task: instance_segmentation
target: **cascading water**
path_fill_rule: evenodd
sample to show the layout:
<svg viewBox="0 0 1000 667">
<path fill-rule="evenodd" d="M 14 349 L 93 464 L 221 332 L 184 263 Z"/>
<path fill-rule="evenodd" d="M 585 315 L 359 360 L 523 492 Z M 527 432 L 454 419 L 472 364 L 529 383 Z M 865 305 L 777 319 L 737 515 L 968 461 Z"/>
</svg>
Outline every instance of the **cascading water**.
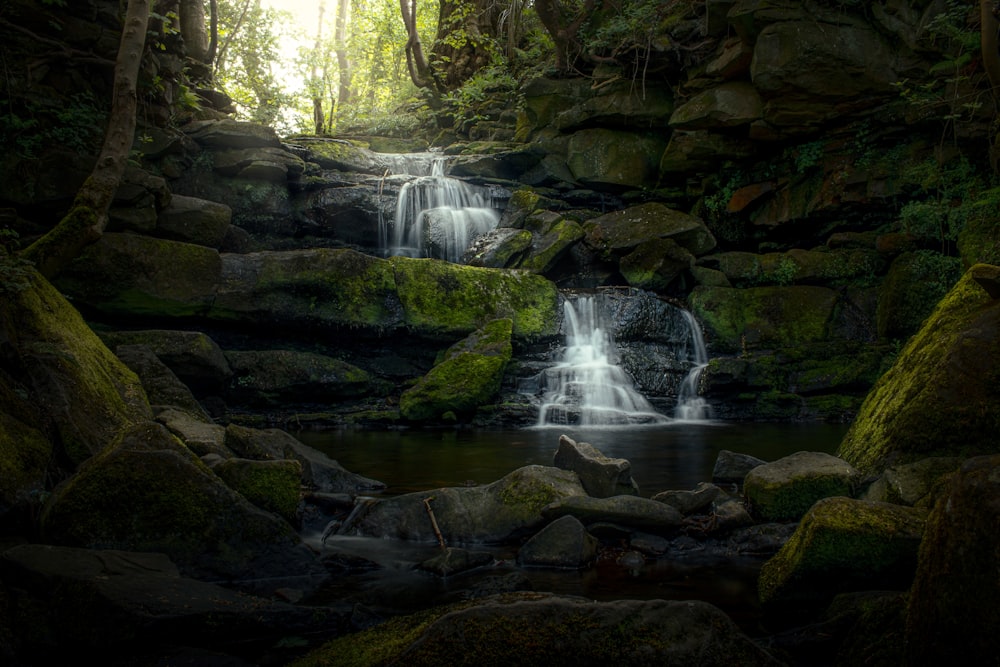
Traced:
<svg viewBox="0 0 1000 667">
<path fill-rule="evenodd" d="M 698 395 L 698 386 L 702 372 L 708 364 L 708 357 L 705 342 L 698 324 L 691 313 L 683 310 L 683 315 L 688 322 L 691 333 L 691 339 L 688 351 L 688 360 L 692 363 L 692 367 L 681 384 L 678 394 L 678 400 L 675 410 L 675 419 L 687 421 L 703 421 L 711 418 L 711 409 L 706 400 Z"/>
<path fill-rule="evenodd" d="M 564 308 L 567 343 L 562 363 L 543 371 L 542 384 L 545 390 L 537 426 L 577 424 L 583 426 L 667 423 L 669 418 L 657 412 L 647 400 L 633 388 L 632 382 L 615 358 L 615 349 L 606 328 L 600 321 L 595 296 L 582 296 L 574 300 L 565 300 Z"/>
<path fill-rule="evenodd" d="M 415 156 L 395 156 L 385 160 L 390 170 L 411 174 L 415 177 L 401 186 L 391 226 L 385 219 L 380 223 L 380 243 L 385 256 L 432 257 L 458 263 L 464 252 L 475 238 L 494 229 L 499 222 L 499 213 L 494 207 L 490 189 L 469 184 L 445 175 L 446 157 L 427 154 L 420 154 Z"/>
</svg>

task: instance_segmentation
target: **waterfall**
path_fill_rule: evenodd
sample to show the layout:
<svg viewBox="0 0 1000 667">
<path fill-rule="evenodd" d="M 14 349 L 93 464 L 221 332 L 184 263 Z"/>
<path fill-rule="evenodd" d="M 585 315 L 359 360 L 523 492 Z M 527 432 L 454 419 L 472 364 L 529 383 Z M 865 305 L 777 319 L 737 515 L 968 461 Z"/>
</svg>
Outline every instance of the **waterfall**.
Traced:
<svg viewBox="0 0 1000 667">
<path fill-rule="evenodd" d="M 389 170 L 405 172 L 415 177 L 402 185 L 398 197 L 395 215 L 390 225 L 387 220 L 380 221 L 380 245 L 385 256 L 432 257 L 458 263 L 464 252 L 475 238 L 494 229 L 499 222 L 499 213 L 492 205 L 491 192 L 488 188 L 472 185 L 445 175 L 446 157 L 430 154 L 387 156 L 385 161 Z"/>
<path fill-rule="evenodd" d="M 562 362 L 542 372 L 541 384 L 545 390 L 537 426 L 574 424 L 584 426 L 667 423 L 669 418 L 657 412 L 647 400 L 633 388 L 633 383 L 624 370 L 617 363 L 615 348 L 606 327 L 600 320 L 596 296 L 581 296 L 574 300 L 568 299 L 564 302 L 564 311 L 567 343 Z"/>
<path fill-rule="evenodd" d="M 683 314 L 688 323 L 691 333 L 691 338 L 687 358 L 693 365 L 681 384 L 678 394 L 678 400 L 675 409 L 675 416 L 678 420 L 693 421 L 699 421 L 711 419 L 711 408 L 705 400 L 698 395 L 698 387 L 701 374 L 708 364 L 708 359 L 706 347 L 700 327 L 691 313 L 685 310 Z"/>
</svg>

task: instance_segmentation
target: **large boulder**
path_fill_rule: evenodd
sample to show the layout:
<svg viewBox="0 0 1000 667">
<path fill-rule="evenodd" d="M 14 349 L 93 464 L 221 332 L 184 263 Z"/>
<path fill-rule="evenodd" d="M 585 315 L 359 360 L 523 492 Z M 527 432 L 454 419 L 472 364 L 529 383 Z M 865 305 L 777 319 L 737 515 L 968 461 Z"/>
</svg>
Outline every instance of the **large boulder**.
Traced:
<svg viewBox="0 0 1000 667">
<path fill-rule="evenodd" d="M 500 390 L 503 374 L 512 354 L 511 335 L 513 322 L 509 319 L 499 319 L 489 323 L 446 351 L 441 361 L 413 386 L 401 394 L 399 403 L 401 413 L 406 419 L 417 421 L 440 419 L 449 412 L 454 417 L 466 417 L 474 413 L 477 408 L 493 401 Z"/>
<path fill-rule="evenodd" d="M 659 136 L 652 133 L 644 134 L 605 129 L 585 129 L 575 133 L 569 138 L 567 165 L 576 181 L 597 189 L 654 188 L 657 183 L 660 158 L 667 143 Z"/>
<path fill-rule="evenodd" d="M 363 632 L 335 640 L 300 660 L 301 667 L 341 663 L 362 667 L 390 664 L 405 664 L 417 667 L 447 664 L 468 666 L 485 664 L 566 665 L 626 664 L 630 665 L 695 664 L 707 667 L 738 664 L 748 666 L 780 664 L 746 637 L 724 613 L 712 605 L 700 601 L 626 600 L 607 602 L 523 592 L 445 607 L 412 616 L 397 618 Z"/>
<path fill-rule="evenodd" d="M 514 471 L 503 478 L 486 486 L 463 488 L 445 488 L 407 494 L 375 501 L 340 528 L 340 533 L 431 542 L 436 538 L 428 512 L 428 505 L 432 509 L 443 538 L 448 542 L 474 542 L 499 543 L 529 533 L 545 524 L 542 509 L 550 503 L 574 496 L 584 496 L 585 492 L 575 473 L 544 466 L 528 466 Z"/>
<path fill-rule="evenodd" d="M 104 342 L 113 349 L 123 346 L 139 345 L 148 347 L 184 384 L 196 391 L 217 392 L 223 388 L 232 376 L 232 371 L 221 348 L 213 339 L 203 332 L 166 329 L 152 329 L 105 332 L 99 334 Z"/>
<path fill-rule="evenodd" d="M 168 206 L 159 212 L 155 229 L 153 235 L 168 239 L 201 245 L 216 249 L 221 248 L 230 226 L 233 211 L 227 205 L 192 197 L 173 195 Z"/>
<path fill-rule="evenodd" d="M 773 462 L 758 466 L 749 471 L 744 480 L 744 494 L 754 513 L 766 521 L 794 521 L 799 519 L 819 500 L 833 496 L 853 496 L 860 475 L 850 464 L 829 454 L 803 451 L 784 457 Z"/>
<path fill-rule="evenodd" d="M 761 118 L 763 110 L 759 92 L 748 82 L 727 82 L 696 94 L 675 110 L 670 119 L 670 124 L 673 128 L 683 130 L 719 130 L 747 125 Z"/>
<path fill-rule="evenodd" d="M 988 269 L 984 264 L 969 270 L 941 302 L 916 335 L 911 338 L 893 365 L 878 381 L 866 399 L 838 451 L 841 457 L 865 472 L 878 472 L 889 464 L 905 462 L 933 456 L 961 456 L 996 452 L 1000 419 L 1000 301 L 991 297 L 975 279 L 976 271 Z"/>
<path fill-rule="evenodd" d="M 703 255 L 715 247 L 716 241 L 701 219 L 655 202 L 651 202 L 606 214 L 588 221 L 584 226 L 586 234 L 585 243 L 606 258 L 619 257 L 632 252 L 645 241 L 670 238 L 694 255 Z"/>
<path fill-rule="evenodd" d="M 37 274 L 32 274 L 26 287 L 0 300 L 0 329 L 12 352 L 0 361 L 0 366 L 12 377 L 18 378 L 20 392 L 27 392 L 32 419 L 24 425 L 35 427 L 53 442 L 57 442 L 71 462 L 78 463 L 102 451 L 122 432 L 153 416 L 140 380 L 94 334 L 79 314 L 53 286 Z"/>
<path fill-rule="evenodd" d="M 518 563 L 523 566 L 578 569 L 586 566 L 596 559 L 599 544 L 598 540 L 589 534 L 581 522 L 574 517 L 567 515 L 555 520 L 529 539 L 518 551 L 517 558 Z"/>
<path fill-rule="evenodd" d="M 160 406 L 171 406 L 186 412 L 203 421 L 209 421 L 210 417 L 193 395 L 188 387 L 161 361 L 150 347 L 145 345 L 118 345 L 115 350 L 116 356 L 132 370 L 140 379 L 151 405 L 156 409 Z"/>
<path fill-rule="evenodd" d="M 371 391 L 374 381 L 369 373 L 347 362 L 321 354 L 294 350 L 251 350 L 226 352 L 226 359 L 234 372 L 226 394 L 229 399 L 245 405 L 266 406 L 309 403 L 323 403 L 363 396 Z"/>
<path fill-rule="evenodd" d="M 953 477 L 928 518 L 923 541 L 920 545 L 916 576 L 910 592 L 905 633 L 908 664 L 939 664 L 957 654 L 974 663 L 990 663 L 1000 652 L 1000 635 L 996 631 L 1000 624 L 1000 538 L 1000 455 L 974 457 L 965 462 Z"/>
<path fill-rule="evenodd" d="M 220 462 L 212 467 L 213 471 L 230 487 L 257 507 L 277 514 L 293 525 L 298 522 L 298 511 L 301 498 L 301 487 L 302 465 L 296 460 L 281 460 L 263 461 L 235 458 L 231 458 Z"/>
<path fill-rule="evenodd" d="M 228 118 L 222 119 L 193 121 L 182 128 L 185 133 L 201 145 L 211 148 L 226 148 L 281 147 L 281 141 L 273 129 L 257 123 L 238 121 Z"/>
<path fill-rule="evenodd" d="M 835 594 L 850 591 L 878 589 L 904 590 L 910 585 L 917 563 L 917 551 L 923 534 L 926 511 L 889 504 L 838 497 L 821 500 L 806 514 L 793 536 L 775 556 L 764 564 L 759 578 L 759 590 L 762 603 L 770 605 L 784 604 L 809 606 L 828 602 Z"/>
<path fill-rule="evenodd" d="M 53 445 L 38 429 L 0 410 L 0 481 L 0 523 L 4 523 L 9 512 L 13 510 L 27 510 L 38 502 L 43 496 L 45 489 L 49 462 L 53 454 Z"/>
<path fill-rule="evenodd" d="M 324 577 L 321 565 L 287 522 L 256 507 L 226 485 L 160 425 L 148 421 L 123 432 L 119 440 L 91 460 L 54 492 L 42 515 L 42 531 L 48 541 L 74 546 L 166 553 L 187 576 L 214 581 L 228 581 L 245 589 L 271 591 L 286 585 L 311 591 Z"/>
</svg>

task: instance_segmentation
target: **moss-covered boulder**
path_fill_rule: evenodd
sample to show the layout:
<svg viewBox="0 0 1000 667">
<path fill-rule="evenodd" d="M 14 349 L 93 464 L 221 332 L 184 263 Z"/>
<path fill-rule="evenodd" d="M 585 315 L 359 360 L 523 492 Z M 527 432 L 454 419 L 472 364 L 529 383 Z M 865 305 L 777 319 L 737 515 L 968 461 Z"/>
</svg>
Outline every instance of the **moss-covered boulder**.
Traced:
<svg viewBox="0 0 1000 667">
<path fill-rule="evenodd" d="M 206 314 L 212 306 L 222 270 L 222 263 L 218 251 L 204 246 L 131 234 L 106 233 L 95 243 L 87 247 L 60 275 L 56 283 L 61 290 L 79 302 L 106 314 L 163 317 L 186 317 Z"/>
<path fill-rule="evenodd" d="M 220 203 L 179 195 L 173 195 L 168 206 L 158 213 L 156 227 L 152 235 L 168 239 L 201 245 L 218 250 L 222 245 L 229 230 L 232 214 L 230 207 Z"/>
<path fill-rule="evenodd" d="M 139 377 L 151 405 L 155 408 L 166 406 L 171 406 L 188 413 L 194 417 L 203 421 L 210 421 L 210 417 L 191 392 L 177 377 L 156 355 L 147 345 L 118 345 L 115 350 L 115 355 Z"/>
<path fill-rule="evenodd" d="M 748 125 L 761 118 L 763 109 L 759 94 L 750 82 L 727 82 L 695 94 L 683 104 L 675 109 L 670 118 L 671 127 L 683 130 L 717 130 Z"/>
<path fill-rule="evenodd" d="M 39 503 L 46 488 L 46 480 L 49 464 L 53 455 L 53 445 L 39 430 L 0 410 L 0 523 L 4 522 L 10 510 L 25 510 Z"/>
<path fill-rule="evenodd" d="M 286 585 L 311 590 L 323 576 L 319 563 L 286 521 L 256 507 L 228 486 L 160 425 L 147 421 L 123 432 L 119 440 L 81 467 L 77 473 L 55 491 L 42 514 L 42 531 L 47 540 L 71 546 L 166 553 L 187 576 L 215 581 L 230 581 L 239 587 L 273 589 Z"/>
<path fill-rule="evenodd" d="M 0 300 L 0 329 L 14 354 L 0 363 L 27 396 L 38 422 L 25 423 L 40 430 L 50 441 L 59 443 L 64 454 L 74 463 L 79 463 L 106 448 L 123 431 L 152 416 L 145 393 L 139 380 L 94 334 L 79 314 L 53 286 L 35 273 L 28 287 Z"/>
<path fill-rule="evenodd" d="M 956 457 L 931 457 L 907 464 L 901 464 L 888 467 L 864 492 L 863 499 L 890 502 L 897 504 L 927 508 L 932 507 L 943 491 L 947 478 L 961 465 L 961 459 Z"/>
<path fill-rule="evenodd" d="M 830 337 L 838 299 L 837 291 L 817 286 L 779 286 L 742 289 L 699 285 L 689 295 L 690 308 L 696 319 L 704 325 L 706 337 L 715 350 L 734 352 L 756 348 L 786 347 L 826 340 Z"/>
<path fill-rule="evenodd" d="M 890 463 L 902 463 L 932 456 L 960 456 L 996 452 L 1000 426 L 1000 301 L 994 299 L 973 279 L 974 267 L 953 288 L 903 349 L 893 366 L 879 380 L 866 399 L 838 451 L 838 455 L 865 472 L 877 472 Z"/>
<path fill-rule="evenodd" d="M 475 665 L 662 664 L 697 664 L 705 667 L 777 665 L 777 661 L 749 640 L 721 610 L 702 601 L 625 600 L 606 602 L 536 593 L 519 593 L 438 608 L 410 616 L 396 618 L 361 633 L 339 638 L 294 663 L 296 667 L 331 665 L 359 667 L 394 664 L 404 664 L 419 667 L 447 664 L 468 667 Z"/>
<path fill-rule="evenodd" d="M 379 500 L 342 527 L 341 533 L 430 542 L 436 540 L 425 502 L 429 502 L 444 539 L 449 543 L 475 542 L 498 543 L 529 534 L 546 523 L 541 511 L 548 504 L 570 496 L 582 496 L 586 494 L 575 473 L 554 468 L 534 465 L 521 468 L 486 486 L 436 489 Z"/>
<path fill-rule="evenodd" d="M 148 347 L 184 384 L 196 391 L 217 392 L 225 386 L 233 374 L 221 348 L 213 339 L 203 332 L 186 330 L 160 329 L 149 330 L 106 331 L 98 332 L 101 338 L 113 351 L 123 345 L 139 345 Z"/>
<path fill-rule="evenodd" d="M 580 521 L 574 517 L 567 515 L 552 522 L 533 536 L 518 550 L 517 561 L 521 566 L 577 569 L 587 566 L 596 559 L 599 545 L 599 541 L 589 533 Z"/>
<path fill-rule="evenodd" d="M 567 165 L 575 180 L 591 187 L 616 189 L 655 188 L 657 181 L 660 158 L 667 144 L 660 135 L 653 133 L 640 133 L 606 129 L 586 129 L 575 132 L 569 139 Z"/>
<path fill-rule="evenodd" d="M 993 662 L 1000 653 L 1000 588 L 1000 530 L 1000 456 L 993 455 L 973 458 L 965 462 L 951 480 L 944 495 L 931 512 L 920 548 L 916 575 L 909 597 L 905 638 L 908 664 L 939 664 L 958 655 L 975 664 Z"/>
<path fill-rule="evenodd" d="M 188 411 L 178 407 L 158 408 L 156 418 L 157 422 L 164 425 L 170 433 L 177 437 L 191 452 L 200 457 L 215 455 L 225 458 L 233 457 L 233 452 L 225 446 L 225 428 L 207 418 L 202 418 Z"/>
<path fill-rule="evenodd" d="M 302 466 L 297 460 L 281 460 L 263 461 L 235 458 L 230 458 L 219 463 L 211 468 L 226 484 L 256 506 L 267 511 L 276 513 L 290 523 L 297 524 L 299 503 L 301 498 L 301 482 Z"/>
<path fill-rule="evenodd" d="M 591 220 L 584 225 L 586 244 L 607 259 L 618 257 L 630 253 L 638 246 L 648 240 L 670 238 L 696 256 L 703 255 L 715 247 L 716 241 L 701 219 L 658 203 L 652 202 L 609 213 Z"/>
<path fill-rule="evenodd" d="M 851 465 L 836 457 L 819 452 L 799 452 L 749 470 L 744 480 L 744 494 L 754 513 L 765 521 L 797 521 L 819 500 L 833 496 L 852 496 L 860 475 Z"/>
<path fill-rule="evenodd" d="M 509 319 L 501 319 L 489 323 L 446 351 L 441 361 L 413 387 L 404 392 L 400 398 L 400 411 L 405 418 L 414 421 L 441 419 L 447 412 L 459 417 L 467 417 L 479 407 L 490 403 L 499 392 L 504 372 L 512 354 L 511 335 L 513 322 Z"/>
<path fill-rule="evenodd" d="M 480 236 L 474 241 L 465 255 L 465 263 L 471 266 L 494 268 L 503 268 L 514 267 L 528 251 L 532 246 L 534 235 L 529 230 L 512 228 L 498 228 Z"/>
<path fill-rule="evenodd" d="M 917 552 L 923 532 L 926 511 L 894 505 L 839 497 L 821 500 L 808 512 L 791 538 L 774 557 L 764 564 L 759 578 L 759 593 L 763 604 L 808 605 L 827 602 L 836 594 L 849 591 L 876 589 L 906 590 L 912 580 L 917 561 Z"/>
<path fill-rule="evenodd" d="M 619 495 L 603 498 L 597 498 L 589 496 L 572 496 L 555 501 L 544 507 L 541 513 L 548 519 L 553 520 L 567 515 L 575 517 L 586 525 L 607 522 L 634 529 L 654 533 L 668 533 L 677 529 L 683 521 L 681 513 L 674 507 L 661 502 L 633 495 Z"/>
<path fill-rule="evenodd" d="M 619 264 L 619 270 L 628 283 L 634 288 L 663 292 L 680 276 L 694 265 L 694 256 L 674 240 L 675 239 L 650 239 L 640 244 L 630 253 L 622 258 Z"/>
<path fill-rule="evenodd" d="M 234 402 L 246 405 L 261 406 L 328 402 L 366 395 L 372 388 L 374 381 L 369 373 L 344 361 L 316 353 L 292 350 L 227 351 L 226 358 L 233 371 L 233 376 L 226 394 Z"/>
<path fill-rule="evenodd" d="M 545 274 L 552 270 L 556 265 L 584 235 L 584 231 L 578 223 L 570 220 L 561 220 L 542 233 L 533 235 L 532 242 L 524 257 L 518 262 L 517 267 L 534 273 Z"/>
<path fill-rule="evenodd" d="M 503 271 L 458 265 L 440 261 L 394 257 L 387 261 L 394 269 L 398 297 L 403 309 L 403 324 L 425 335 L 454 337 L 467 335 L 493 319 L 510 317 L 514 337 L 531 339 L 555 334 L 558 323 L 558 292 L 554 284 L 540 276 L 519 272 Z"/>
<path fill-rule="evenodd" d="M 961 276 L 961 261 L 957 258 L 944 256 L 930 250 L 919 250 L 914 252 L 903 253 L 894 260 L 880 288 L 877 315 L 877 332 L 880 338 L 904 340 L 916 332 L 938 303 Z"/>
</svg>

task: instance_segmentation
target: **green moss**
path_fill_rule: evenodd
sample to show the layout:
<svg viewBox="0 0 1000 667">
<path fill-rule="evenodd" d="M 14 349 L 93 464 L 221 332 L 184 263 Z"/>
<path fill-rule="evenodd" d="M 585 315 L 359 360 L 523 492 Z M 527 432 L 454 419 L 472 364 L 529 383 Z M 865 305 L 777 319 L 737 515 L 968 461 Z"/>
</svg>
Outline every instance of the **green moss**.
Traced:
<svg viewBox="0 0 1000 667">
<path fill-rule="evenodd" d="M 69 261 L 86 240 L 92 239 L 94 232 L 88 230 L 97 229 L 98 218 L 94 210 L 86 206 L 75 206 L 52 230 L 30 245 L 22 254 L 23 258 L 33 263 L 45 274 L 51 276 L 61 269 L 63 263 Z"/>
<path fill-rule="evenodd" d="M 537 250 L 524 259 L 517 267 L 536 273 L 543 274 L 552 269 L 571 247 L 585 236 L 583 230 L 577 223 L 567 220 L 562 220 L 557 223 L 543 236 L 535 239 L 533 245 Z"/>
<path fill-rule="evenodd" d="M 938 305 L 917 334 L 910 339 L 891 368 L 879 380 L 866 399 L 839 449 L 839 455 L 865 472 L 878 472 L 890 458 L 902 462 L 933 456 L 965 456 L 996 451 L 996 433 L 1000 431 L 1000 338 L 996 333 L 1000 328 L 1000 302 L 991 299 L 968 272 Z"/>
<path fill-rule="evenodd" d="M 920 250 L 901 255 L 893 262 L 880 290 L 877 314 L 877 331 L 881 338 L 904 340 L 918 330 L 922 323 L 961 276 L 961 264 L 958 258 L 944 256 L 928 250 Z"/>
<path fill-rule="evenodd" d="M 229 487 L 238 492 L 253 504 L 267 511 L 275 512 L 291 523 L 296 523 L 300 498 L 302 468 L 300 462 L 296 460 L 251 461 L 242 459 L 229 459 L 218 464 L 213 470 Z"/>
<path fill-rule="evenodd" d="M 53 445 L 41 432 L 4 412 L 0 412 L 0 514 L 4 506 L 9 507 L 25 501 L 29 495 L 44 491 L 47 468 L 53 455 Z"/>
<path fill-rule="evenodd" d="M 888 504 L 853 500 L 848 498 L 828 498 L 817 503 L 803 519 L 792 537 L 777 554 L 763 566 L 759 580 L 759 592 L 762 603 L 777 601 L 828 599 L 836 592 L 878 587 L 906 586 L 916 566 L 916 555 L 923 529 L 925 511 Z"/>
</svg>

